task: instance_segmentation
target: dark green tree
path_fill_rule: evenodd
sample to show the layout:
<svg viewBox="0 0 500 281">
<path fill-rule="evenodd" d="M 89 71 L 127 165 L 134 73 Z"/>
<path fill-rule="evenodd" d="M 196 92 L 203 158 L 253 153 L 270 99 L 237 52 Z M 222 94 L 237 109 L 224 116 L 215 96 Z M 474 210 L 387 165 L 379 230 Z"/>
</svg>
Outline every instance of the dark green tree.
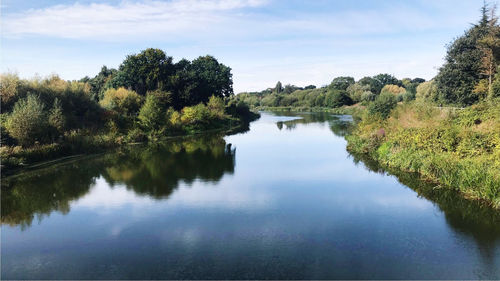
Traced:
<svg viewBox="0 0 500 281">
<path fill-rule="evenodd" d="M 482 61 L 484 54 L 479 45 L 480 40 L 488 34 L 488 26 L 489 18 L 486 4 L 482 10 L 482 17 L 478 24 L 474 25 L 461 36 L 454 40 L 448 47 L 445 63 L 440 69 L 438 74 L 435 79 L 439 94 L 439 100 L 447 104 L 466 105 L 470 105 L 478 101 L 478 94 L 473 92 L 475 85 L 483 78 L 482 71 Z"/>
<path fill-rule="evenodd" d="M 343 76 L 342 77 L 338 77 L 334 78 L 329 86 L 332 89 L 343 91 L 347 90 L 347 88 L 355 83 L 355 79 L 353 77 Z"/>
<path fill-rule="evenodd" d="M 172 57 L 167 56 L 162 50 L 158 49 L 149 48 L 137 54 L 127 56 L 126 58 L 120 66 L 117 74 L 113 78 L 110 85 L 115 88 L 122 87 L 128 88 L 134 90 L 140 95 L 145 95 L 147 91 L 153 91 L 159 89 L 170 89 L 169 78 L 174 72 L 174 66 L 172 62 Z"/>
<path fill-rule="evenodd" d="M 279 81 L 278 81 L 274 89 L 274 92 L 278 94 L 280 94 L 283 90 L 282 83 Z"/>
</svg>

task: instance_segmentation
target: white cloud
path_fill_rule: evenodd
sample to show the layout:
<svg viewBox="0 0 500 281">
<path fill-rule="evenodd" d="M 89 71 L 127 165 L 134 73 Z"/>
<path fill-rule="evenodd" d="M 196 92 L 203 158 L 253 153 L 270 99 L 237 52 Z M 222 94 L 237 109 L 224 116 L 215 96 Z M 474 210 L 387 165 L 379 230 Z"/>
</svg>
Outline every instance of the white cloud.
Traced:
<svg viewBox="0 0 500 281">
<path fill-rule="evenodd" d="M 84 5 L 78 3 L 71 5 L 59 5 L 6 16 L 3 21 L 4 35 L 11 36 L 33 34 L 66 38 L 96 38 L 101 39 L 111 36 L 132 36 L 139 37 L 146 34 L 180 33 L 194 28 L 199 29 L 205 29 L 221 21 L 222 12 L 263 5 L 266 0 L 175 0 L 168 2 L 155 1 L 133 2 L 123 2 L 116 6 L 95 3 Z"/>
</svg>

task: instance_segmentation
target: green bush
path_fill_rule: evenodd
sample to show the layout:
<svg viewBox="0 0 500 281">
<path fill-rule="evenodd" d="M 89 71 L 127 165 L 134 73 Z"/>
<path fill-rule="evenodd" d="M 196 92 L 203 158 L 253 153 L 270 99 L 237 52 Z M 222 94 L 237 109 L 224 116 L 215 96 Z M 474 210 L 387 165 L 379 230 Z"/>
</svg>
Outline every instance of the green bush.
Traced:
<svg viewBox="0 0 500 281">
<path fill-rule="evenodd" d="M 153 134 L 160 130 L 161 126 L 164 125 L 164 116 L 162 108 L 160 107 L 159 100 L 157 96 L 153 94 L 148 94 L 145 102 L 140 109 L 138 117 L 139 123 L 142 128 L 148 133 Z"/>
<path fill-rule="evenodd" d="M 396 107 L 397 103 L 396 97 L 392 94 L 388 93 L 381 93 L 368 107 L 368 112 L 372 115 L 380 115 L 383 119 L 387 118 L 392 110 Z"/>
<path fill-rule="evenodd" d="M 37 141 L 41 142 L 45 140 L 48 134 L 48 116 L 44 105 L 36 95 L 29 95 L 27 98 L 21 99 L 15 104 L 13 110 L 7 119 L 6 128 L 10 136 L 16 139 L 21 145 L 26 146 L 32 145 Z"/>
</svg>

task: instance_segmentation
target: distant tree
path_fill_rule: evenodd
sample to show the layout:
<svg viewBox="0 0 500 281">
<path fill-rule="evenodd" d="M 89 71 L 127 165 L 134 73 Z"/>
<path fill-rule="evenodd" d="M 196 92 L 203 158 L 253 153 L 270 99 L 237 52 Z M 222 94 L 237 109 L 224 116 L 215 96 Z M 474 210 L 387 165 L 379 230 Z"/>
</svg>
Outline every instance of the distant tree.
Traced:
<svg viewBox="0 0 500 281">
<path fill-rule="evenodd" d="M 381 93 L 388 92 L 386 93 L 390 93 L 396 95 L 402 94 L 406 92 L 406 89 L 397 85 L 387 84 L 389 85 L 386 85 L 382 88 Z"/>
<path fill-rule="evenodd" d="M 372 78 L 378 81 L 383 88 L 386 85 L 394 85 L 401 86 L 401 81 L 400 81 L 396 78 L 393 76 L 389 74 L 379 74 L 375 76 Z"/>
<path fill-rule="evenodd" d="M 347 89 L 347 91 L 353 102 L 360 102 L 362 99 L 362 94 L 366 92 L 371 92 L 371 88 L 370 85 L 361 85 L 360 83 L 356 83 L 352 85 L 350 85 Z"/>
<path fill-rule="evenodd" d="M 86 77 L 81 80 L 82 82 L 86 82 L 90 84 L 91 90 L 93 100 L 98 101 L 102 99 L 103 98 L 103 94 L 106 89 L 106 87 L 111 87 L 107 84 L 116 73 L 118 71 L 115 69 L 110 69 L 103 65 L 100 71 L 95 77 L 90 79 L 91 78 Z"/>
<path fill-rule="evenodd" d="M 306 90 L 316 89 L 316 86 L 314 85 L 309 85 L 303 88 Z"/>
<path fill-rule="evenodd" d="M 335 108 L 340 107 L 346 105 L 351 105 L 353 102 L 349 95 L 348 95 L 346 91 L 336 90 L 331 90 L 326 96 L 326 104 L 327 106 Z"/>
<path fill-rule="evenodd" d="M 347 90 L 347 88 L 355 83 L 355 81 L 353 77 L 341 76 L 343 77 L 338 77 L 334 78 L 332 82 L 330 83 L 329 87 L 332 89 L 343 91 Z"/>
<path fill-rule="evenodd" d="M 384 85 L 378 80 L 371 77 L 364 77 L 358 81 L 358 84 L 362 86 L 368 86 L 369 88 L 368 90 L 377 95 L 379 94 L 381 90 Z"/>
<path fill-rule="evenodd" d="M 274 92 L 278 94 L 280 94 L 283 90 L 282 85 L 280 81 L 278 81 L 274 89 Z"/>
</svg>

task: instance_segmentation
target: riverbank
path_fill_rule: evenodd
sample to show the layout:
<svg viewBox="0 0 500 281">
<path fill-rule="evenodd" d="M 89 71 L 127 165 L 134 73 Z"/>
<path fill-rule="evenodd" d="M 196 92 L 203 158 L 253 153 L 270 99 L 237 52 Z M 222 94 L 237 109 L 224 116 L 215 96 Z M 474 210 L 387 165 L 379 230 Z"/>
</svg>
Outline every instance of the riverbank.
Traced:
<svg viewBox="0 0 500 281">
<path fill-rule="evenodd" d="M 500 102 L 486 102 L 460 110 L 452 110 L 440 109 L 426 104 L 412 103 L 399 105 L 387 119 L 372 116 L 365 112 L 352 134 L 346 137 L 348 143 L 347 150 L 353 153 L 367 155 L 383 167 L 407 172 L 418 173 L 422 180 L 437 183 L 442 188 L 452 189 L 461 193 L 465 198 L 483 201 L 495 208 L 500 208 Z"/>
<path fill-rule="evenodd" d="M 12 175 L 22 170 L 36 168 L 72 159 L 76 157 L 106 152 L 110 150 L 129 145 L 144 143 L 162 142 L 171 139 L 187 137 L 202 134 L 221 132 L 228 135 L 248 130 L 249 123 L 260 118 L 259 114 L 252 112 L 243 118 L 227 118 L 224 123 L 223 121 L 208 128 L 196 130 L 191 129 L 187 130 L 179 131 L 175 134 L 171 133 L 158 136 L 153 139 L 146 138 L 141 141 L 128 138 L 126 135 L 114 134 L 105 131 L 95 132 L 88 130 L 75 131 L 68 135 L 60 143 L 40 144 L 26 148 L 19 146 L 2 146 L 0 149 L 1 164 L 2 170 L 1 176 L 3 177 Z"/>
<path fill-rule="evenodd" d="M 264 111 L 287 112 L 322 112 L 341 115 L 349 115 L 358 116 L 366 107 L 359 105 L 355 105 L 353 106 L 346 106 L 334 108 L 328 107 L 307 107 L 301 106 L 297 107 L 291 106 L 280 106 L 276 107 L 262 106 L 255 107 L 254 110 Z"/>
</svg>

